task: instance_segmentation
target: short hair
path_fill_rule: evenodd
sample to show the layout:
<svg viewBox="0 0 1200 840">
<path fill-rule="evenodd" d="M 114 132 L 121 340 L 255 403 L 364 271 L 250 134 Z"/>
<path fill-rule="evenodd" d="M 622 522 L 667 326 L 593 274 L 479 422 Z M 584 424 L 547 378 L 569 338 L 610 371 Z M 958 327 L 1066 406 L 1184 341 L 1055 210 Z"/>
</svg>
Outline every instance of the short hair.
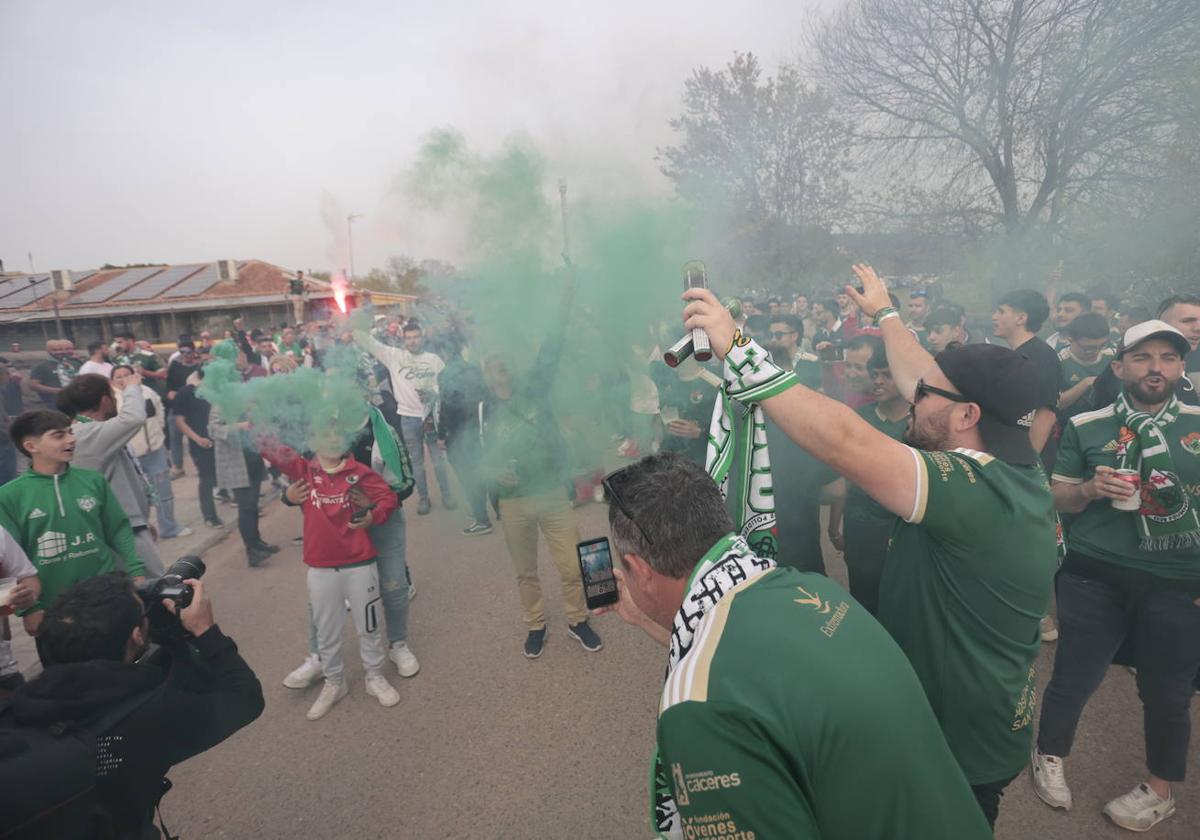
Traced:
<svg viewBox="0 0 1200 840">
<path fill-rule="evenodd" d="M 1119 304 L 1119 298 L 1112 293 L 1100 290 L 1088 292 L 1092 300 L 1093 304 L 1098 301 L 1102 301 L 1111 309 L 1116 309 Z"/>
<path fill-rule="evenodd" d="M 890 363 L 887 355 L 885 343 L 881 340 L 874 346 L 872 354 L 867 363 L 867 370 L 870 372 L 881 369 L 890 369 Z"/>
<path fill-rule="evenodd" d="M 821 298 L 815 301 L 815 303 L 821 305 L 826 311 L 836 315 L 840 312 L 840 308 L 835 298 L 829 297 L 831 298 Z"/>
<path fill-rule="evenodd" d="M 1110 326 L 1105 316 L 1092 312 L 1084 312 L 1062 330 L 1068 337 L 1076 339 L 1097 339 L 1110 337 Z"/>
<path fill-rule="evenodd" d="M 759 314 L 747 316 L 745 323 L 745 328 L 751 335 L 758 336 L 764 334 L 768 328 L 769 320 L 769 316 Z"/>
<path fill-rule="evenodd" d="M 872 357 L 880 352 L 884 352 L 884 342 L 880 336 L 869 333 L 859 333 L 847 342 L 845 346 L 845 351 L 856 351 L 865 348 L 870 348 Z"/>
<path fill-rule="evenodd" d="M 121 332 L 115 334 L 114 337 L 116 339 L 124 339 L 135 340 L 135 336 L 133 332 Z"/>
<path fill-rule="evenodd" d="M 63 591 L 45 611 L 38 633 L 38 650 L 47 665 L 75 663 L 97 660 L 123 661 L 129 639 L 134 629 L 141 625 L 143 612 L 136 595 L 132 581 L 123 571 L 86 578 Z"/>
<path fill-rule="evenodd" d="M 1072 302 L 1080 304 L 1083 309 L 1090 309 L 1092 302 L 1091 296 L 1078 292 L 1069 292 L 1063 294 L 1058 297 L 1057 303 L 1068 303 Z"/>
<path fill-rule="evenodd" d="M 76 377 L 56 394 L 56 404 L 60 411 L 71 416 L 97 409 L 105 396 L 112 397 L 113 393 L 112 386 L 109 379 L 99 374 L 83 374 Z"/>
<path fill-rule="evenodd" d="M 614 503 L 609 505 L 609 525 L 618 555 L 637 554 L 646 560 L 655 571 L 673 579 L 686 579 L 704 555 L 722 538 L 735 529 L 719 489 L 703 468 L 677 453 L 661 452 L 646 457 L 613 475 L 610 480 L 621 501 L 621 506 Z"/>
<path fill-rule="evenodd" d="M 24 448 L 24 441 L 30 438 L 40 437 L 50 431 L 70 428 L 71 420 L 69 416 L 58 411 L 46 409 L 25 412 L 15 418 L 9 426 L 9 435 L 21 453 L 29 457 L 30 453 Z"/>
<path fill-rule="evenodd" d="M 1125 307 L 1123 313 L 1128 320 L 1131 326 L 1142 323 L 1152 318 L 1152 314 L 1148 307 L 1137 305 Z M 1163 312 L 1167 311 L 1164 308 Z"/>
<path fill-rule="evenodd" d="M 87 350 L 89 355 L 93 354 L 99 350 L 105 347 L 105 343 L 102 341 L 95 341 L 87 344 Z"/>
<path fill-rule="evenodd" d="M 784 323 L 792 330 L 797 333 L 798 340 L 804 338 L 804 328 L 802 320 L 798 317 L 789 313 L 780 313 L 778 314 L 765 316 L 767 321 L 767 328 L 770 329 L 770 324 L 779 323 Z"/>
<path fill-rule="evenodd" d="M 1022 312 L 1027 315 L 1026 329 L 1033 333 L 1038 332 L 1049 315 L 1049 305 L 1044 295 L 1034 290 L 1022 289 L 1008 293 L 999 299 L 997 306 L 1007 305 L 1017 311 Z"/>
<path fill-rule="evenodd" d="M 185 350 L 195 350 L 195 345 L 190 339 L 188 340 L 179 341 L 178 348 L 181 352 Z"/>
<path fill-rule="evenodd" d="M 925 322 L 926 329 L 931 331 L 944 326 L 958 327 L 961 323 L 962 315 L 953 308 L 946 306 L 941 306 L 933 311 L 927 318 Z"/>
<path fill-rule="evenodd" d="M 403 327 L 402 332 L 406 333 L 411 332 L 423 332 L 423 329 L 420 323 L 414 318 L 405 323 Z"/>
<path fill-rule="evenodd" d="M 1193 305 L 1200 306 L 1200 296 L 1192 294 L 1183 294 L 1179 295 L 1172 295 L 1160 303 L 1157 309 L 1156 317 L 1161 318 L 1164 314 L 1177 305 Z"/>
<path fill-rule="evenodd" d="M 772 304 L 776 304 L 777 305 L 782 303 L 782 300 L 776 296 L 772 296 L 767 299 L 768 306 Z"/>
<path fill-rule="evenodd" d="M 132 366 L 127 364 L 118 364 L 113 367 L 111 372 L 114 376 L 118 370 L 126 370 L 133 374 L 134 370 Z"/>
</svg>

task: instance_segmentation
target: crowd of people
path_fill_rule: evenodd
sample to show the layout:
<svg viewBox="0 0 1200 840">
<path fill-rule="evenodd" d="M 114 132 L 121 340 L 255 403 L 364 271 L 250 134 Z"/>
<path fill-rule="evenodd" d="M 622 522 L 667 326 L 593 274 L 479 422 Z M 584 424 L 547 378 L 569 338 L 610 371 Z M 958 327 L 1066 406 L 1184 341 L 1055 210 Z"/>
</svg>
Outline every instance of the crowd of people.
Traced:
<svg viewBox="0 0 1200 840">
<path fill-rule="evenodd" d="M 421 667 L 408 642 L 408 605 L 416 590 L 406 560 L 405 500 L 414 494 L 418 516 L 433 510 L 432 482 L 446 511 L 464 504 L 462 534 L 483 537 L 499 526 L 513 567 L 527 659 L 542 656 L 548 622 L 537 565 L 540 533 L 560 578 L 566 633 L 591 654 L 604 646 L 590 622 L 574 546 L 581 542 L 575 508 L 596 495 L 607 500 L 620 597 L 614 611 L 668 647 L 668 672 L 659 714 L 653 821 L 662 836 L 988 837 L 1006 787 L 1027 768 L 1038 795 L 1052 808 L 1072 807 L 1065 766 L 1082 709 L 1114 660 L 1134 668 L 1145 715 L 1147 777 L 1104 808 L 1114 824 L 1145 831 L 1175 812 L 1171 783 L 1184 779 L 1193 693 L 1200 684 L 1200 455 L 1200 297 L 1172 296 L 1152 314 L 1101 293 L 1013 290 L 997 300 L 986 330 L 936 284 L 891 292 L 870 267 L 855 266 L 861 285 L 742 304 L 736 316 L 706 290 L 687 292 L 686 327 L 706 330 L 721 364 L 664 364 L 661 347 L 639 348 L 617 376 L 629 401 L 607 416 L 604 455 L 581 455 L 569 420 L 550 397 L 574 313 L 571 283 L 530 367 L 474 343 L 460 319 L 440 329 L 401 315 L 247 330 L 239 318 L 223 334 L 181 335 L 168 359 L 128 332 L 89 344 L 83 361 L 66 339 L 53 340 L 25 378 L 0 364 L 6 438 L 0 439 L 0 576 L 14 579 L 5 613 L 20 615 L 50 676 L 90 656 L 126 661 L 143 646 L 140 623 L 114 611 L 123 642 L 104 651 L 63 641 L 63 611 L 88 605 L 89 586 L 110 599 L 164 573 L 161 543 L 191 534 L 176 518 L 172 483 L 194 473 L 204 522 L 219 527 L 218 502 L 233 504 L 248 568 L 261 567 L 278 551 L 258 531 L 267 480 L 299 514 L 309 596 L 307 655 L 283 682 L 294 691 L 322 684 L 306 716 L 318 721 L 348 694 L 342 651 L 345 611 L 353 617 L 369 695 L 388 708 L 401 699 L 384 670 L 412 679 Z M 311 419 L 300 441 L 255 423 L 246 405 L 223 399 L 213 380 L 251 387 L 255 380 L 310 374 L 358 382 L 361 405 Z M 759 447 L 768 453 L 773 540 L 754 545 L 711 476 L 722 400 L 746 408 L 736 422 L 757 423 L 733 469 L 752 475 Z M 228 648 L 208 613 L 185 612 L 194 642 L 218 660 Z M 36 697 L 44 677 L 24 687 L 7 641 L 0 649 L 0 687 Z M 1042 642 L 1058 643 L 1053 672 L 1039 711 L 1035 661 Z M 222 660 L 242 689 L 239 725 L 256 715 L 237 648 Z M 825 543 L 845 557 L 848 592 L 826 577 Z"/>
</svg>

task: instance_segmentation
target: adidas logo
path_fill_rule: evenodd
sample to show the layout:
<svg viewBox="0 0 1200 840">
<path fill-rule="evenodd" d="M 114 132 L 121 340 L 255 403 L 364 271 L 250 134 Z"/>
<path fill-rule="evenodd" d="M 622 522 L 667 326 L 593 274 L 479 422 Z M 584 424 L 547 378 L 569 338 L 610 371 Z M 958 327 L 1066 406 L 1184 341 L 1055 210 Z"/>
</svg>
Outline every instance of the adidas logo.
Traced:
<svg viewBox="0 0 1200 840">
<path fill-rule="evenodd" d="M 39 508 L 34 508 L 27 518 L 31 519 L 42 518 L 47 516 L 46 512 L 45 512 Z"/>
</svg>

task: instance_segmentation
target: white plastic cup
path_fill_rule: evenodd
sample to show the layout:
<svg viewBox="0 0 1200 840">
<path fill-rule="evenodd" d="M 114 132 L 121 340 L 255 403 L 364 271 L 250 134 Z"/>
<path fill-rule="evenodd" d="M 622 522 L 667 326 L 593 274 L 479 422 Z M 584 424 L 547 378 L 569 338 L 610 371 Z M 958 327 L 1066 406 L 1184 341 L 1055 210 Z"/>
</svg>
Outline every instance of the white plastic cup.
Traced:
<svg viewBox="0 0 1200 840">
<path fill-rule="evenodd" d="M 7 607 L 10 605 L 13 592 L 17 584 L 17 578 L 9 577 L 11 578 L 0 578 L 0 608 Z"/>
<path fill-rule="evenodd" d="M 1115 477 L 1130 484 L 1134 488 L 1134 493 L 1125 499 L 1111 499 L 1111 506 L 1117 510 L 1134 512 L 1141 509 L 1141 497 L 1140 490 L 1141 480 L 1139 471 L 1131 469 L 1117 469 L 1114 473 Z"/>
</svg>

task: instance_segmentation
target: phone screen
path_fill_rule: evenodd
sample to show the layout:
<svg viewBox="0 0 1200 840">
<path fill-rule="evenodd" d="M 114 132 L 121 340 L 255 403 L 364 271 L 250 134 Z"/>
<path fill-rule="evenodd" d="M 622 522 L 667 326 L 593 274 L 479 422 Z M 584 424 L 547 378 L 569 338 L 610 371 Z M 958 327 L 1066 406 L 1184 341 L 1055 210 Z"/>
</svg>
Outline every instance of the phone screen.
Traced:
<svg viewBox="0 0 1200 840">
<path fill-rule="evenodd" d="M 608 538 L 603 537 L 596 539 L 582 542 L 577 545 L 577 550 L 586 603 L 589 609 L 616 603 L 619 597 L 616 580 L 613 573 L 613 562 Z"/>
</svg>

